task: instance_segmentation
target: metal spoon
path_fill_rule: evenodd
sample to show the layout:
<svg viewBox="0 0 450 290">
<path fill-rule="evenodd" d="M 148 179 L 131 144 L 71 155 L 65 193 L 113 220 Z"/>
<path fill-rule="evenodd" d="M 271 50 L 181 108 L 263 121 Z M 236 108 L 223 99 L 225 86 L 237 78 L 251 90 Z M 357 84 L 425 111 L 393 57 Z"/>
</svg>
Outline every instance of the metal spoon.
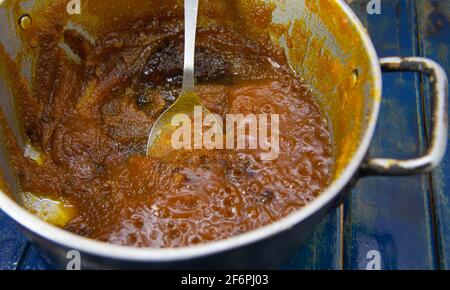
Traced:
<svg viewBox="0 0 450 290">
<path fill-rule="evenodd" d="M 147 155 L 152 157 L 159 158 L 166 157 L 174 150 L 171 143 L 171 138 L 172 134 L 177 128 L 171 124 L 174 117 L 179 114 L 185 114 L 189 116 L 193 116 L 195 107 L 201 107 L 204 114 L 209 114 L 208 110 L 203 106 L 194 90 L 195 75 L 194 72 L 194 62 L 198 6 L 199 0 L 184 0 L 185 12 L 185 38 L 184 61 L 183 80 L 182 89 L 177 101 L 160 116 L 152 128 L 148 141 L 147 150 Z"/>
</svg>

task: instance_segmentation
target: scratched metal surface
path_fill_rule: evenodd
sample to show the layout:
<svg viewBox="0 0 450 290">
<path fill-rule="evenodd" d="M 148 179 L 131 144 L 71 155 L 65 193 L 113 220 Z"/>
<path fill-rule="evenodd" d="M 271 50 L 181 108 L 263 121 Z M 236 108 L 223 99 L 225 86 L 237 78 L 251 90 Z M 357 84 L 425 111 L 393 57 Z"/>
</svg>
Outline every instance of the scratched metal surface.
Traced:
<svg viewBox="0 0 450 290">
<path fill-rule="evenodd" d="M 450 269 L 450 153 L 447 154 L 442 166 L 429 175 L 397 178 L 370 177 L 360 181 L 341 207 L 331 211 L 305 244 L 284 268 L 289 269 L 365 269 L 370 261 L 368 253 L 375 250 L 380 253 L 381 268 L 386 269 Z M 450 37 L 450 1 L 426 0 L 382 0 L 381 15 L 367 15 L 366 10 L 367 0 L 347 0 L 371 35 L 379 56 L 424 56 L 437 60 L 450 73 L 449 53 Z M 421 154 L 428 143 L 428 127 L 429 93 L 427 80 L 413 74 L 394 74 L 383 75 L 384 89 L 381 116 L 371 150 L 371 155 L 408 158 Z M 26 241 L 15 224 L 0 211 L 0 269 L 52 269 L 41 257 L 37 249 Z"/>
</svg>

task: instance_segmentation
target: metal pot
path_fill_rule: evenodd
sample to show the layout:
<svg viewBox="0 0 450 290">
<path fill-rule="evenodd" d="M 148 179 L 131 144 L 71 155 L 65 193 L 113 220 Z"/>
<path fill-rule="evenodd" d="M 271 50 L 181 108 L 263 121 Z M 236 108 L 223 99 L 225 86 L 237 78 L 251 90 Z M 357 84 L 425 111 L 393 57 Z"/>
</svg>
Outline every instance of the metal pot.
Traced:
<svg viewBox="0 0 450 290">
<path fill-rule="evenodd" d="M 142 249 L 112 245 L 77 236 L 39 220 L 21 207 L 4 192 L 0 192 L 0 208 L 20 225 L 28 237 L 40 247 L 47 258 L 53 263 L 65 266 L 67 251 L 74 250 L 80 251 L 83 268 L 188 268 L 192 267 L 209 268 L 274 268 L 283 263 L 291 256 L 329 209 L 338 202 L 344 194 L 346 186 L 350 186 L 360 177 L 371 174 L 398 175 L 421 173 L 431 170 L 440 162 L 446 149 L 447 133 L 447 106 L 448 82 L 444 70 L 433 61 L 416 57 L 406 58 L 392 57 L 379 60 L 369 37 L 360 22 L 344 1 L 314 0 L 287 0 L 271 1 L 272 17 L 261 25 L 261 19 L 255 19 L 252 13 L 255 4 L 251 1 L 239 0 L 227 1 L 215 0 L 202 2 L 200 17 L 202 25 L 207 25 L 209 19 L 217 10 L 233 8 L 236 12 L 236 19 L 231 19 L 231 23 L 239 22 L 239 26 L 248 29 L 249 38 L 269 34 L 272 40 L 284 47 L 290 64 L 314 89 L 324 110 L 328 113 L 333 129 L 336 159 L 336 174 L 333 182 L 318 198 L 303 208 L 283 219 L 257 230 L 225 240 L 187 248 L 167 249 Z M 424 156 L 409 160 L 370 158 L 366 156 L 375 129 L 381 101 L 381 68 L 385 71 L 412 71 L 429 75 L 432 88 L 432 133 L 430 146 Z M 0 5 L 0 41 L 13 58 L 22 45 L 17 30 L 17 1 L 6 1 Z M 108 6 L 123 5 L 130 10 L 112 9 L 106 17 L 97 14 L 96 25 L 109 25 L 115 16 L 126 17 L 137 11 L 142 14 L 147 7 L 150 14 L 158 11 L 151 2 L 115 1 L 108 1 Z M 3 173 L 4 181 L 14 188 L 13 173 L 8 165 L 8 153 L 0 154 L 0 163 Z M 67 1 L 39 1 L 39 5 L 29 4 L 19 12 L 34 14 L 44 6 Z M 81 25 L 88 23 L 89 14 L 101 11 L 88 6 L 98 1 L 89 1 L 83 9 L 88 16 L 77 16 L 72 20 Z M 7 105 L 11 96 L 4 80 L 0 76 L 0 102 Z M 182 4 L 175 0 L 173 4 Z"/>
</svg>

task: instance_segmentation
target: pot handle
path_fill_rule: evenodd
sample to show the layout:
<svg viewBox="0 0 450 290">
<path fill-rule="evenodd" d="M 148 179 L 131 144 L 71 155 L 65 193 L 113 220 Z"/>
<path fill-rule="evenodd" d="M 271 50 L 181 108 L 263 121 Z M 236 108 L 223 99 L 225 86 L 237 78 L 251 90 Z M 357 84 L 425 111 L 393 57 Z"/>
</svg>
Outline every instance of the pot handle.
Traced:
<svg viewBox="0 0 450 290">
<path fill-rule="evenodd" d="M 448 97 L 448 80 L 445 72 L 439 64 L 427 58 L 415 57 L 402 58 L 398 57 L 390 57 L 386 58 L 382 58 L 380 62 L 383 72 L 394 72 L 399 71 L 418 72 L 428 75 L 432 88 L 432 109 L 431 124 L 432 128 L 431 135 L 431 142 L 429 147 L 423 156 L 413 159 L 403 160 L 380 158 L 369 158 L 361 165 L 362 173 L 369 175 L 407 175 L 428 172 L 437 166 L 442 160 L 446 150 L 448 131 L 447 99 Z"/>
</svg>

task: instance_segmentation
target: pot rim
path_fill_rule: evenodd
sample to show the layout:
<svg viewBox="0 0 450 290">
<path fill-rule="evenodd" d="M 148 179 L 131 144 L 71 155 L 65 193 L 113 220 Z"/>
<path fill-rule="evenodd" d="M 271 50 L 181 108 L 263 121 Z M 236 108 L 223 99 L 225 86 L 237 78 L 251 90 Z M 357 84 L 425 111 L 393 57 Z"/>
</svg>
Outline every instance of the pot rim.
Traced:
<svg viewBox="0 0 450 290">
<path fill-rule="evenodd" d="M 42 221 L 24 209 L 3 192 L 0 190 L 0 209 L 22 226 L 36 235 L 66 248 L 76 250 L 87 254 L 106 258 L 136 262 L 171 262 L 199 258 L 245 246 L 270 237 L 292 228 L 308 218 L 332 201 L 341 192 L 358 170 L 369 148 L 375 129 L 379 113 L 382 87 L 381 69 L 375 49 L 369 36 L 357 17 L 348 5 L 342 0 L 338 0 L 337 3 L 346 15 L 361 37 L 365 48 L 370 58 L 370 73 L 373 79 L 373 106 L 367 127 L 358 149 L 349 163 L 344 169 L 338 178 L 317 198 L 296 212 L 284 218 L 258 229 L 227 239 L 194 246 L 175 248 L 139 248 L 127 246 L 121 246 L 98 241 L 77 235 L 46 223 Z"/>
</svg>

